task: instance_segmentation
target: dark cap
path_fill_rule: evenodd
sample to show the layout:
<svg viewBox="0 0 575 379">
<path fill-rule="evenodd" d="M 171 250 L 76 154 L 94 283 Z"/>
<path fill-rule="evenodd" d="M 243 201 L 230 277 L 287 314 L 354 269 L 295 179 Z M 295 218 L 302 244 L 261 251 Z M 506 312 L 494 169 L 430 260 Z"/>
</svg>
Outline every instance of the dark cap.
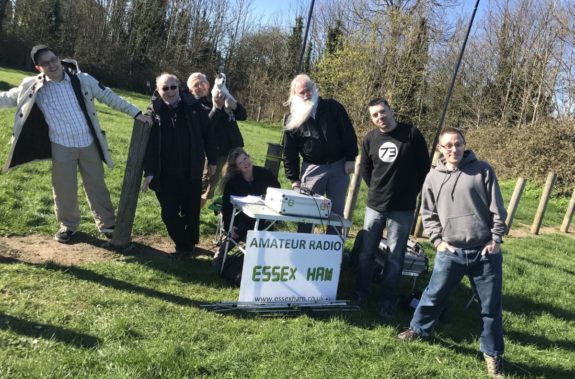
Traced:
<svg viewBox="0 0 575 379">
<path fill-rule="evenodd" d="M 51 48 L 46 45 L 37 45 L 32 48 L 30 54 L 30 56 L 34 65 L 38 65 L 36 60 L 39 54 L 46 51 L 50 51 L 57 55 L 57 53 Z"/>
</svg>

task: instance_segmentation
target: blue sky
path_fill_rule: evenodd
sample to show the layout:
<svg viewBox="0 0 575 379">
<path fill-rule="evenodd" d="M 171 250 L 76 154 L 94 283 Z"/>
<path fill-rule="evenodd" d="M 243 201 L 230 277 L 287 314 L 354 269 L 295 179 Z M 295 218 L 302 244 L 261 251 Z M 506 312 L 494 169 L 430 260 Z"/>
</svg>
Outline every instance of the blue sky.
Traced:
<svg viewBox="0 0 575 379">
<path fill-rule="evenodd" d="M 274 14 L 283 15 L 283 13 L 288 12 L 292 2 L 291 0 L 253 0 L 253 9 L 258 13 L 265 17 L 268 16 L 273 16 Z"/>
<path fill-rule="evenodd" d="M 279 20 L 283 21 L 290 20 L 294 17 L 299 7 L 303 6 L 305 11 L 304 14 L 307 15 L 307 12 L 311 3 L 311 0 L 253 0 L 252 5 L 253 13 L 255 13 L 261 22 L 264 24 Z M 460 5 L 455 7 L 451 11 L 452 17 L 456 17 L 462 14 L 467 21 L 471 15 L 473 7 L 475 4 L 476 0 L 460 0 Z M 479 17 L 484 9 L 489 5 L 490 0 L 482 0 L 479 5 L 478 12 Z M 316 0 L 316 7 L 321 2 L 326 0 Z"/>
<path fill-rule="evenodd" d="M 306 1 L 290 0 L 253 0 L 252 5 L 253 13 L 256 14 L 262 24 L 277 23 L 277 21 L 286 22 L 295 18 L 297 9 L 303 4 L 306 14 L 311 2 L 310 0 Z M 316 4 L 317 6 L 318 0 L 316 0 Z"/>
</svg>

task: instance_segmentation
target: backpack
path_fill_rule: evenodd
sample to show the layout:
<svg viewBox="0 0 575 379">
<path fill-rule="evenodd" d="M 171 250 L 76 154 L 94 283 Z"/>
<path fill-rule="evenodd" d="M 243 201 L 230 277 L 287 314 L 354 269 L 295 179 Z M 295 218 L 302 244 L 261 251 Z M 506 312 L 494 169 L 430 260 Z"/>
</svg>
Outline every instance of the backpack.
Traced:
<svg viewBox="0 0 575 379">
<path fill-rule="evenodd" d="M 406 250 L 404 259 L 403 272 L 413 273 L 418 275 L 427 271 L 429 267 L 429 262 L 427 257 L 421 244 L 414 240 L 409 239 L 406 246 Z M 389 251 L 386 238 L 382 238 L 379 245 L 379 248 L 375 255 L 375 260 L 378 265 L 382 267 L 385 265 L 385 256 Z"/>
<path fill-rule="evenodd" d="M 236 249 L 232 249 L 226 256 L 225 262 L 220 274 L 223 279 L 235 287 L 239 287 L 241 283 L 242 272 L 243 268 L 244 258 L 244 254 Z"/>
</svg>

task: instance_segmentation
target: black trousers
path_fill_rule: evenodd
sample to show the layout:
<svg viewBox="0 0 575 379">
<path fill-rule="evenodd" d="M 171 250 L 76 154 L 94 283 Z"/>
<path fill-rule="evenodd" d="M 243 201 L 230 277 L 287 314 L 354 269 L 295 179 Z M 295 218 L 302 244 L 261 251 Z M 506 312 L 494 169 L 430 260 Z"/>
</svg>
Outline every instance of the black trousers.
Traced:
<svg viewBox="0 0 575 379">
<path fill-rule="evenodd" d="M 199 241 L 200 207 L 200 202 L 202 190 L 202 183 L 201 178 L 195 179 L 186 179 L 168 176 L 164 176 L 161 181 L 160 190 L 155 192 L 161 207 L 161 216 L 169 235 L 174 242 L 177 250 L 187 251 L 191 251 Z"/>
</svg>

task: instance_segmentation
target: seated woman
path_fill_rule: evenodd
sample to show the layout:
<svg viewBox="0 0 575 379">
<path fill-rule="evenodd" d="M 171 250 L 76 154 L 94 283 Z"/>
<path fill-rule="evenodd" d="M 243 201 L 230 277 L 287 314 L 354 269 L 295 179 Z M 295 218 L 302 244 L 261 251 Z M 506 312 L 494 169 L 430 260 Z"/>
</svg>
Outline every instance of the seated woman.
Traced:
<svg viewBox="0 0 575 379">
<path fill-rule="evenodd" d="M 225 232 L 229 230 L 233 206 L 230 201 L 230 196 L 242 196 L 253 195 L 258 196 L 265 195 L 268 187 L 280 188 L 280 184 L 275 176 L 266 168 L 252 165 L 248 154 L 242 147 L 231 150 L 228 156 L 227 165 L 225 169 L 225 175 L 222 180 L 223 192 L 223 197 L 222 214 Z M 254 229 L 255 220 L 240 212 L 234 219 L 234 225 L 231 236 L 235 241 L 245 240 L 248 230 Z M 224 254 L 226 243 L 222 243 L 221 247 L 214 257 L 212 263 L 215 268 L 219 270 L 221 266 Z"/>
</svg>

